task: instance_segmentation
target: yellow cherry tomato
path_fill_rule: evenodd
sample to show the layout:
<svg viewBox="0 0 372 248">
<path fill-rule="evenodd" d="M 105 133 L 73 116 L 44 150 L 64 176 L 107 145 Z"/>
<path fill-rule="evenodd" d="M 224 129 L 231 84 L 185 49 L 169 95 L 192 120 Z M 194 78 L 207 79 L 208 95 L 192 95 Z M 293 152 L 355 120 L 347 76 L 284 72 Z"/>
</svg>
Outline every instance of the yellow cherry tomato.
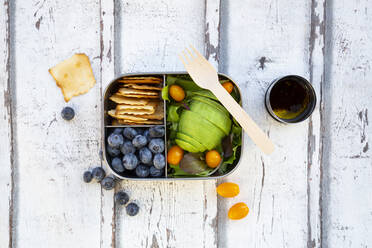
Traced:
<svg viewBox="0 0 372 248">
<path fill-rule="evenodd" d="M 234 87 L 232 83 L 230 82 L 226 82 L 221 85 L 230 93 L 232 92 Z"/>
<path fill-rule="evenodd" d="M 238 220 L 243 218 L 247 216 L 249 212 L 249 208 L 248 207 L 245 203 L 241 202 L 239 203 L 237 203 L 230 208 L 228 212 L 228 217 L 232 220 Z"/>
<path fill-rule="evenodd" d="M 211 168 L 215 168 L 219 165 L 221 161 L 221 157 L 219 153 L 215 150 L 212 150 L 207 152 L 205 157 L 206 161 L 206 164 Z"/>
<path fill-rule="evenodd" d="M 176 101 L 178 102 L 182 101 L 185 97 L 185 92 L 182 87 L 181 87 L 178 85 L 174 84 L 170 86 L 169 91 L 170 96 Z"/>
<path fill-rule="evenodd" d="M 183 157 L 184 153 L 184 152 L 179 146 L 175 145 L 176 146 L 172 146 L 168 151 L 167 158 L 167 160 L 169 164 L 178 165 Z"/>
<path fill-rule="evenodd" d="M 239 188 L 239 186 L 237 184 L 229 182 L 227 182 L 220 184 L 217 188 L 217 192 L 220 196 L 225 197 L 234 197 L 238 195 L 240 191 Z"/>
</svg>

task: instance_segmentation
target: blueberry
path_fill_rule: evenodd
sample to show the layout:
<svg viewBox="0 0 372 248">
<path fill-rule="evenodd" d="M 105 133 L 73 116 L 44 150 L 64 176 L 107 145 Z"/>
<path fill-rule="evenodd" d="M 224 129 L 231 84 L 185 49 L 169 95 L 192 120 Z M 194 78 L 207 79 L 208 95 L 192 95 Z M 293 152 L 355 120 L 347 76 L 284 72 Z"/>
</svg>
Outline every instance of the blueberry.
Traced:
<svg viewBox="0 0 372 248">
<path fill-rule="evenodd" d="M 113 147 L 114 148 L 118 148 L 124 143 L 124 139 L 122 135 L 120 134 L 113 133 L 111 134 L 110 134 L 107 140 L 109 146 Z"/>
<path fill-rule="evenodd" d="M 115 198 L 115 202 L 119 203 L 120 205 L 124 205 L 128 203 L 129 199 L 129 198 L 128 194 L 122 191 L 120 191 L 116 193 L 114 197 Z"/>
<path fill-rule="evenodd" d="M 162 169 L 158 169 L 153 166 L 151 166 L 150 169 L 150 173 L 151 177 L 161 177 L 163 173 L 163 170 Z"/>
<path fill-rule="evenodd" d="M 142 128 L 140 127 L 136 129 L 137 133 L 137 136 L 139 134 L 143 135 L 143 134 L 145 130 L 145 128 Z"/>
<path fill-rule="evenodd" d="M 135 169 L 138 163 L 138 159 L 137 158 L 134 154 L 130 153 L 125 155 L 124 154 L 123 160 L 123 164 L 125 168 L 125 169 L 130 170 L 131 170 Z"/>
<path fill-rule="evenodd" d="M 142 178 L 150 176 L 149 175 L 150 171 L 148 166 L 141 164 L 137 166 L 136 171 L 135 171 L 137 176 Z"/>
<path fill-rule="evenodd" d="M 150 150 L 154 153 L 162 153 L 164 150 L 164 141 L 163 139 L 155 138 L 150 141 L 148 146 Z"/>
<path fill-rule="evenodd" d="M 146 164 L 150 164 L 152 160 L 152 154 L 150 150 L 146 147 L 144 147 L 140 149 L 139 154 L 139 158 L 142 163 Z"/>
<path fill-rule="evenodd" d="M 153 160 L 153 164 L 155 168 L 159 169 L 163 169 L 165 167 L 165 163 L 166 164 L 164 155 L 160 153 L 159 153 L 155 155 Z"/>
<path fill-rule="evenodd" d="M 131 203 L 126 206 L 126 211 L 129 216 L 134 216 L 138 214 L 139 210 L 139 208 L 137 204 L 135 203 Z"/>
<path fill-rule="evenodd" d="M 64 107 L 62 111 L 61 110 L 61 115 L 64 120 L 71 120 L 73 119 L 75 115 L 74 110 L 70 107 Z"/>
<path fill-rule="evenodd" d="M 112 148 L 111 146 L 107 146 L 106 148 L 109 155 L 112 157 L 118 156 L 120 153 L 120 149 L 118 148 Z"/>
<path fill-rule="evenodd" d="M 145 138 L 146 136 L 148 143 L 151 139 L 149 135 L 149 131 L 150 130 L 146 129 L 143 134 L 144 137 L 145 135 Z"/>
<path fill-rule="evenodd" d="M 139 148 L 143 147 L 147 144 L 147 140 L 145 136 L 141 135 L 137 135 L 132 141 L 133 146 L 137 148 Z"/>
<path fill-rule="evenodd" d="M 103 180 L 106 174 L 104 170 L 100 167 L 97 167 L 93 169 L 92 172 L 93 178 L 99 182 L 100 180 L 101 182 L 102 178 Z"/>
<path fill-rule="evenodd" d="M 118 134 L 122 134 L 123 130 L 123 128 L 115 128 L 113 132 L 113 133 Z"/>
<path fill-rule="evenodd" d="M 122 146 L 120 148 L 121 152 L 125 155 L 125 154 L 134 153 L 135 151 L 136 150 L 131 141 L 127 141 L 125 142 L 124 142 Z"/>
<path fill-rule="evenodd" d="M 116 157 L 112 159 L 111 164 L 112 167 L 115 172 L 120 172 L 118 173 L 124 172 L 125 169 L 124 168 L 122 163 L 122 159 L 118 158 L 120 157 Z"/>
<path fill-rule="evenodd" d="M 165 133 L 165 130 L 163 126 L 157 126 L 153 127 L 150 127 L 149 130 L 150 137 L 154 138 L 157 137 L 163 137 Z"/>
<path fill-rule="evenodd" d="M 85 171 L 83 175 L 83 178 L 84 182 L 88 183 L 91 182 L 91 181 L 93 177 L 91 172 L 89 171 Z"/>
<path fill-rule="evenodd" d="M 137 135 L 137 131 L 133 128 L 129 127 L 126 128 L 125 127 L 123 133 L 125 137 L 131 140 Z"/>
<path fill-rule="evenodd" d="M 110 190 L 114 188 L 115 186 L 115 181 L 113 177 L 109 176 L 107 177 L 105 177 L 101 182 L 101 186 L 106 190 Z"/>
</svg>

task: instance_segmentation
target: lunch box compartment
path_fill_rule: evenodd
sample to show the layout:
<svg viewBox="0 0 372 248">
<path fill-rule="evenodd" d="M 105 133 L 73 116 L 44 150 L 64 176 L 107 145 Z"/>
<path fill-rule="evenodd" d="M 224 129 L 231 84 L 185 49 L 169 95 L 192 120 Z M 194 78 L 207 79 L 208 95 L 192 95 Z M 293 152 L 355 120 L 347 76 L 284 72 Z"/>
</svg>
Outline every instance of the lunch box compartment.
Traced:
<svg viewBox="0 0 372 248">
<path fill-rule="evenodd" d="M 166 111 L 167 105 L 164 99 L 164 115 L 163 124 L 149 125 L 111 125 L 113 118 L 108 115 L 108 110 L 115 108 L 116 104 L 108 98 L 118 90 L 122 84 L 118 80 L 124 77 L 134 76 L 139 77 L 144 77 L 148 76 L 163 78 L 163 88 L 165 85 L 166 76 L 169 75 L 175 76 L 180 75 L 189 75 L 185 72 L 173 72 L 171 73 L 142 73 L 124 74 L 116 78 L 109 83 L 104 92 L 102 119 L 103 124 L 102 127 L 102 135 L 103 159 L 106 164 L 114 175 L 122 179 L 139 180 L 196 180 L 217 179 L 226 176 L 230 174 L 236 169 L 240 162 L 240 157 L 242 148 L 244 144 L 242 136 L 242 144 L 240 147 L 240 151 L 237 152 L 237 161 L 234 166 L 231 170 L 224 174 L 218 174 L 218 172 L 210 176 L 202 177 L 168 177 L 168 165 L 166 162 L 165 172 L 162 178 L 154 178 L 150 177 L 144 178 L 139 178 L 135 176 L 135 171 L 126 171 L 120 174 L 114 171 L 111 167 L 111 159 L 107 152 L 106 145 L 106 140 L 112 129 L 119 127 L 123 128 L 126 127 L 142 127 L 146 128 L 154 126 L 162 126 L 166 129 Z M 239 88 L 233 80 L 227 76 L 219 73 L 219 79 L 227 79 L 231 81 L 235 86 L 238 90 L 241 100 L 241 93 Z M 167 153 L 167 132 L 165 132 L 164 139 L 165 146 L 165 150 L 164 154 L 166 159 Z"/>
</svg>

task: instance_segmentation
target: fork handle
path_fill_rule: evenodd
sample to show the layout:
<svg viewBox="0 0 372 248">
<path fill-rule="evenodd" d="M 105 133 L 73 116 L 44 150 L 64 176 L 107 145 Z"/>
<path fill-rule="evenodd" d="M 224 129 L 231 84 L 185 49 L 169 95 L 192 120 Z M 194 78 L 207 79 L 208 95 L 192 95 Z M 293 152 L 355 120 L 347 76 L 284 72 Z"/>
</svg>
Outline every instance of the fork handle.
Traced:
<svg viewBox="0 0 372 248">
<path fill-rule="evenodd" d="M 274 145 L 267 135 L 263 132 L 247 113 L 244 110 L 233 98 L 220 83 L 213 83 L 217 86 L 210 89 L 218 99 L 223 105 L 230 113 L 241 126 L 244 130 L 250 137 L 257 146 L 266 154 L 271 154 L 274 150 Z"/>
</svg>

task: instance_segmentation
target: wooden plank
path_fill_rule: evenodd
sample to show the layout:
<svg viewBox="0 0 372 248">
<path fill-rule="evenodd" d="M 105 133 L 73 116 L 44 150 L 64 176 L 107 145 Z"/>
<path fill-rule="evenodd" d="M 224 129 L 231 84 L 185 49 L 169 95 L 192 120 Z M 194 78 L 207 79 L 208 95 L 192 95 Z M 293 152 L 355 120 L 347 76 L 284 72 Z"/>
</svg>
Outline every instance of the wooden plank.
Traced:
<svg viewBox="0 0 372 248">
<path fill-rule="evenodd" d="M 100 72 L 100 90 L 101 102 L 103 101 L 103 91 L 115 75 L 114 62 L 114 29 L 115 25 L 114 18 L 114 0 L 110 1 L 104 1 L 100 0 Z M 101 240 L 100 247 L 115 247 L 116 230 L 115 221 L 115 209 L 114 196 L 115 190 L 107 191 L 101 188 Z M 110 168 L 103 168 L 108 172 Z M 101 103 L 101 112 L 103 104 Z M 102 150 L 102 143 L 101 148 Z"/>
<path fill-rule="evenodd" d="M 307 247 L 312 248 L 317 247 L 321 247 L 322 235 L 322 209 L 323 205 L 322 198 L 323 161 L 322 160 L 323 144 L 322 133 L 324 125 L 323 119 L 324 117 L 324 104 L 323 94 L 325 66 L 324 62 L 325 42 L 325 0 L 311 0 L 311 26 L 309 40 L 309 78 L 315 90 L 318 97 L 317 105 L 312 115 L 309 119 L 308 132 L 308 146 L 307 150 L 308 154 L 307 169 L 307 217 Z"/>
<path fill-rule="evenodd" d="M 5 1 L 4 4 L 0 5 L 0 30 L 3 30 L 0 34 L 0 93 L 0 138 L 1 136 L 0 145 L 0 194 L 2 199 L 0 202 L 0 214 L 1 218 L 0 223 L 0 242 L 3 247 L 12 247 L 13 239 L 13 209 L 14 195 L 13 191 L 14 187 L 13 147 L 12 116 L 12 92 L 10 74 L 10 23 L 10 12 L 9 1 Z"/>
<path fill-rule="evenodd" d="M 206 0 L 205 3 L 205 55 L 209 62 L 214 65 L 217 70 L 219 69 L 220 47 L 220 10 L 221 4 L 220 0 Z M 217 179 L 213 182 L 208 181 L 204 182 L 204 209 L 207 209 L 209 211 L 204 213 L 204 229 L 203 227 L 205 237 L 213 237 L 214 241 L 213 245 L 218 246 L 218 200 L 216 191 L 216 187 Z M 211 228 L 205 228 L 205 226 L 209 227 Z M 204 243 L 204 247 L 207 247 Z"/>
<path fill-rule="evenodd" d="M 141 209 L 136 217 L 127 216 L 124 208 L 117 209 L 117 247 L 216 247 L 216 207 L 215 182 L 187 181 L 159 182 L 140 182 L 122 181 L 121 187 L 129 193 L 132 200 L 138 203 Z M 118 34 L 120 38 L 116 41 L 118 45 L 119 72 L 173 71 L 184 71 L 183 65 L 178 59 L 177 54 L 189 44 L 193 44 L 199 50 L 204 51 L 205 17 L 204 8 L 199 1 L 152 1 L 146 4 L 138 1 L 128 0 L 117 5 Z M 215 30 L 210 30 L 210 34 L 214 35 Z M 217 45 L 212 41 L 213 46 Z"/>
<path fill-rule="evenodd" d="M 276 148 L 275 152 L 269 156 L 264 156 L 247 136 L 240 166 L 226 181 L 234 181 L 240 185 L 241 193 L 233 199 L 220 199 L 219 204 L 219 245 L 223 247 L 241 247 L 241 244 L 247 244 L 251 247 L 306 247 L 308 238 L 307 212 L 308 206 L 307 201 L 308 125 L 308 121 L 293 125 L 287 125 L 281 124 L 272 119 L 267 112 L 264 105 L 264 98 L 265 92 L 271 81 L 280 76 L 291 74 L 297 74 L 309 78 L 309 47 L 310 27 L 310 20 L 309 11 L 311 7 L 309 2 L 289 0 L 281 1 L 265 0 L 260 2 L 254 1 L 235 1 L 223 2 L 221 24 L 221 71 L 231 76 L 239 85 L 243 93 L 244 107 L 252 117 L 268 134 L 275 144 Z M 236 202 L 245 202 L 251 210 L 247 218 L 239 221 L 228 221 L 227 216 L 227 210 Z"/>
<path fill-rule="evenodd" d="M 371 186 L 372 176 L 372 156 L 371 147 L 372 127 L 371 123 L 372 101 L 371 79 L 372 75 L 371 63 L 372 59 L 371 40 L 372 33 L 370 28 L 372 5 L 372 1 L 349 1 L 342 0 L 331 2 L 327 12 L 330 26 L 327 30 L 327 62 L 325 95 L 327 110 L 325 114 L 327 126 L 325 127 L 324 164 L 324 176 L 325 184 L 323 200 L 325 207 L 323 214 L 324 219 L 323 224 L 324 233 L 323 247 L 372 247 L 372 238 L 370 230 L 372 223 L 372 190 Z"/>
<path fill-rule="evenodd" d="M 14 66 L 16 86 L 15 118 L 17 149 L 17 157 L 16 162 L 17 172 L 16 223 L 16 247 L 97 247 L 100 242 L 101 193 L 99 184 L 85 184 L 82 180 L 82 174 L 87 168 L 99 165 L 100 135 L 100 33 L 99 2 L 87 0 L 81 1 L 35 1 L 15 3 L 15 19 L 14 26 L 17 40 L 14 44 L 15 52 L 15 62 Z M 87 94 L 73 98 L 68 104 L 64 102 L 61 92 L 48 72 L 48 68 L 78 52 L 86 53 L 89 57 L 98 83 Z M 62 120 L 60 113 L 64 106 L 71 106 L 75 109 L 76 117 L 70 121 Z"/>
<path fill-rule="evenodd" d="M 218 0 L 206 0 L 205 3 L 205 55 L 209 62 L 211 63 L 218 69 L 219 64 L 220 48 L 220 8 L 221 2 Z"/>
</svg>

